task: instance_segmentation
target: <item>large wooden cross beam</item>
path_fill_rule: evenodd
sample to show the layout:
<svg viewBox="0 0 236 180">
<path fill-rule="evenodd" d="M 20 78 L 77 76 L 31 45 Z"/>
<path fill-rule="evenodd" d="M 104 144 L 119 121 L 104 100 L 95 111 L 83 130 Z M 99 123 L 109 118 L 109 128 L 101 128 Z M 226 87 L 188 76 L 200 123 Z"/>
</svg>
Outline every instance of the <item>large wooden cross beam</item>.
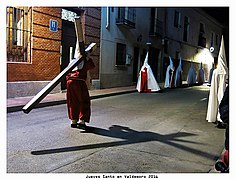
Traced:
<svg viewBox="0 0 236 180">
<path fill-rule="evenodd" d="M 64 77 L 75 68 L 78 64 L 84 60 L 86 60 L 86 55 L 90 53 L 96 49 L 96 43 L 92 43 L 85 49 L 83 37 L 83 34 L 81 20 L 80 18 L 76 18 L 75 21 L 75 25 L 77 40 L 79 47 L 78 52 L 79 50 L 79 57 L 75 59 L 59 74 L 37 94 L 24 106 L 22 110 L 23 110 L 24 113 L 29 113 L 36 105 L 40 103 L 40 101 L 46 97 L 61 81 L 63 77 Z"/>
</svg>

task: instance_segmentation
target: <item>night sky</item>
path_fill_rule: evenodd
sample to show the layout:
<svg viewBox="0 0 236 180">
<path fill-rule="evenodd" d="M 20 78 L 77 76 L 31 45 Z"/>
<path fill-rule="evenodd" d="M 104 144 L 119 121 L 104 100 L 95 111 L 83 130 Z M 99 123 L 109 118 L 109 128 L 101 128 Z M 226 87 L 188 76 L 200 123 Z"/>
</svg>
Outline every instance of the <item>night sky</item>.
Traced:
<svg viewBox="0 0 236 180">
<path fill-rule="evenodd" d="M 202 9 L 211 16 L 218 20 L 221 23 L 226 26 L 229 26 L 229 7 L 203 7 Z"/>
</svg>

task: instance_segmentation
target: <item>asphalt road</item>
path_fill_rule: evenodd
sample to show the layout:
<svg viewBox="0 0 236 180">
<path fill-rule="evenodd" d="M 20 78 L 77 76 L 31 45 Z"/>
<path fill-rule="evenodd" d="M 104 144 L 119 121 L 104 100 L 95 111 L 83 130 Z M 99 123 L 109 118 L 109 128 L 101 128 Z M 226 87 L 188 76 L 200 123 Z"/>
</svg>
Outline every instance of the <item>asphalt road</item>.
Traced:
<svg viewBox="0 0 236 180">
<path fill-rule="evenodd" d="M 66 105 L 61 105 L 35 109 L 30 113 L 16 112 L 7 114 L 7 173 L 19 172 L 29 173 L 58 173 L 132 173 L 153 173 L 212 172 L 213 165 L 223 150 L 224 136 L 224 130 L 216 128 L 214 124 L 208 123 L 205 119 L 208 99 L 209 87 L 203 86 L 194 87 L 166 90 L 161 93 L 133 93 L 92 100 L 92 114 L 89 132 L 78 129 L 71 129 L 67 114 Z"/>
</svg>

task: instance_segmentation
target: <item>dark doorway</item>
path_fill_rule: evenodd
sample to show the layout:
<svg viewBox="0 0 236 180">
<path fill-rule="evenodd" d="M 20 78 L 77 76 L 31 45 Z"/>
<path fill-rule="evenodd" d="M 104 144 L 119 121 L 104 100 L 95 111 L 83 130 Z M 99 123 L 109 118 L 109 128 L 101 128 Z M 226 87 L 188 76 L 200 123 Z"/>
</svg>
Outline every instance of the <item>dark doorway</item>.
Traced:
<svg viewBox="0 0 236 180">
<path fill-rule="evenodd" d="M 60 70 L 63 71 L 68 65 L 70 61 L 71 60 L 69 59 L 74 57 L 75 48 L 76 44 L 76 36 L 74 23 L 69 21 L 63 20 L 62 21 L 62 40 L 61 45 L 62 43 L 61 52 L 61 61 Z M 66 88 L 66 78 L 64 77 L 61 82 L 61 90 L 65 90 Z"/>
<path fill-rule="evenodd" d="M 154 76 L 156 79 L 157 81 L 157 74 L 158 66 L 158 62 L 159 50 L 155 48 L 151 47 L 149 49 L 149 54 L 148 63 L 150 66 L 154 75 Z"/>
<path fill-rule="evenodd" d="M 137 83 L 135 82 L 137 82 L 138 75 L 137 71 L 138 73 L 138 63 L 139 53 L 139 49 L 140 48 L 136 47 L 135 46 L 134 51 L 133 66 L 133 82 Z"/>
<path fill-rule="evenodd" d="M 146 48 L 145 50 L 144 48 L 140 57 L 140 62 L 141 68 L 143 66 L 146 56 L 147 52 Z"/>
</svg>

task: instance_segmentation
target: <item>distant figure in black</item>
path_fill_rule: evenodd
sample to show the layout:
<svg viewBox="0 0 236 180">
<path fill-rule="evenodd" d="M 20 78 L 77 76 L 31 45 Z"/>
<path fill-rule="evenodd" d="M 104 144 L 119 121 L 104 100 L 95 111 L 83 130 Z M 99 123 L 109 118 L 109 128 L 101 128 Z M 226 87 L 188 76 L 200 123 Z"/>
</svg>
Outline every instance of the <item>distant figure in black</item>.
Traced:
<svg viewBox="0 0 236 180">
<path fill-rule="evenodd" d="M 225 137 L 225 149 L 228 150 L 229 150 L 229 86 L 227 86 L 225 91 L 224 94 L 224 95 L 220 103 L 219 108 L 220 117 L 223 122 L 223 124 L 224 122 L 226 126 Z"/>
<path fill-rule="evenodd" d="M 222 99 L 220 103 L 219 108 L 220 117 L 226 127 L 225 134 L 225 150 L 220 159 L 220 160 L 217 161 L 215 165 L 216 170 L 221 172 L 224 173 L 229 173 L 229 86 L 227 86 Z"/>
</svg>

